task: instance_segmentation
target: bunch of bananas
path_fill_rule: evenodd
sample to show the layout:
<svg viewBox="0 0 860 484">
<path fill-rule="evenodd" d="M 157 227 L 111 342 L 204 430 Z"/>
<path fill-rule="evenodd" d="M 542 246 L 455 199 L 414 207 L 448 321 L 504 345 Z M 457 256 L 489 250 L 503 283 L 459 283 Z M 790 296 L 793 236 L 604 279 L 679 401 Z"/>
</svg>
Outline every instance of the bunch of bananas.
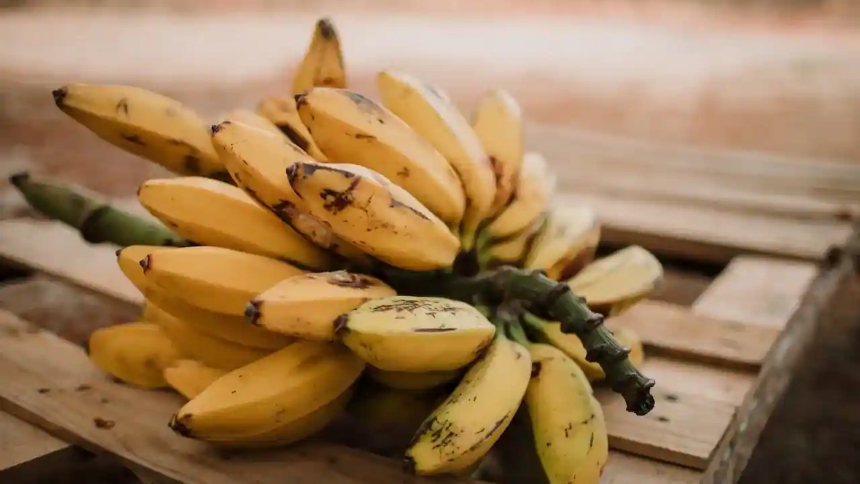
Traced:
<svg viewBox="0 0 860 484">
<path fill-rule="evenodd" d="M 255 109 L 237 109 L 220 117 L 213 126 L 187 106 L 152 91 L 126 86 L 72 84 L 53 91 L 57 107 L 104 140 L 162 166 L 179 176 L 145 181 L 136 193 L 141 204 L 165 226 L 116 251 L 120 269 L 146 298 L 141 320 L 96 331 L 89 340 L 88 355 L 96 365 L 120 380 L 145 388 L 171 387 L 187 399 L 170 420 L 170 427 L 183 436 L 229 447 L 260 447 L 290 444 L 317 434 L 341 416 L 352 415 L 372 433 L 398 434 L 398 444 L 370 444 L 382 453 L 399 453 L 418 475 L 474 472 L 524 403 L 533 429 L 534 444 L 550 483 L 596 483 L 609 453 L 602 408 L 593 395 L 592 383 L 607 379 L 629 402 L 647 395 L 653 379 L 635 388 L 625 385 L 636 379 L 614 369 L 640 367 L 644 357 L 638 335 L 619 326 L 608 332 L 601 322 L 649 295 L 662 278 L 661 264 L 638 245 L 595 260 L 601 227 L 592 208 L 554 203 L 555 178 L 545 158 L 524 148 L 523 112 L 510 93 L 494 89 L 481 98 L 470 121 L 443 90 L 403 73 L 387 70 L 378 75 L 379 101 L 348 89 L 338 34 L 329 20 L 321 19 L 294 79 L 291 95 L 265 97 Z M 85 218 L 88 231 L 137 233 L 132 217 L 110 218 L 111 206 L 101 205 Z M 39 183 L 19 175 L 14 183 L 32 201 L 38 199 Z"/>
</svg>

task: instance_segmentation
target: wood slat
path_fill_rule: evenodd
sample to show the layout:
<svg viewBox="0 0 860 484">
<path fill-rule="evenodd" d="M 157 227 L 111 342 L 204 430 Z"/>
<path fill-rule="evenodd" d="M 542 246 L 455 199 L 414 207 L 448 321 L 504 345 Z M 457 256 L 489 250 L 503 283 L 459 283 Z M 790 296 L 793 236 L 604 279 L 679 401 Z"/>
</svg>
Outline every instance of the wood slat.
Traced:
<svg viewBox="0 0 860 484">
<path fill-rule="evenodd" d="M 697 313 L 727 320 L 740 321 L 752 325 L 781 330 L 797 309 L 800 302 L 819 270 L 815 264 L 796 261 L 789 261 L 765 257 L 736 257 L 723 271 L 692 306 Z"/>
<path fill-rule="evenodd" d="M 409 476 L 401 471 L 398 463 L 341 446 L 316 443 L 296 446 L 293 450 L 251 453 L 222 458 L 203 444 L 176 436 L 165 424 L 181 402 L 178 396 L 167 392 L 149 392 L 111 382 L 90 363 L 81 349 L 46 332 L 6 331 L 0 337 L 0 364 L 5 378 L 0 390 L 0 408 L 50 431 L 65 440 L 95 451 L 108 451 L 131 465 L 152 469 L 164 476 L 188 483 L 224 484 L 240 482 L 283 482 L 315 484 L 321 482 L 340 484 L 371 483 L 474 482 L 463 478 L 428 479 Z M 25 324 L 7 313 L 0 313 L 0 329 L 22 328 Z M 97 422 L 112 422 L 110 429 Z"/>
<path fill-rule="evenodd" d="M 639 334 L 645 345 L 667 355 L 675 356 L 679 358 L 751 369 L 758 368 L 767 352 L 779 333 L 777 329 L 750 324 L 746 320 L 742 322 L 717 319 L 692 313 L 690 309 L 676 305 L 657 301 L 643 301 L 620 316 L 612 320 L 612 324 L 629 328 Z"/>
<path fill-rule="evenodd" d="M 559 196 L 559 204 L 587 203 L 595 207 L 603 223 L 602 241 L 616 245 L 639 244 L 657 253 L 719 263 L 727 263 L 736 255 L 761 254 L 811 260 L 822 260 L 832 245 L 842 245 L 852 233 L 849 223 L 818 220 L 802 220 L 790 221 L 759 214 L 737 214 L 713 208 L 686 206 L 682 204 L 642 200 L 629 200 L 580 194 Z"/>
<path fill-rule="evenodd" d="M 62 465 L 71 465 L 79 462 L 82 456 L 71 446 L 36 427 L 7 413 L 0 411 L 0 482 L 5 482 L 22 484 L 27 483 L 46 482 L 45 476 L 63 469 Z"/>
</svg>

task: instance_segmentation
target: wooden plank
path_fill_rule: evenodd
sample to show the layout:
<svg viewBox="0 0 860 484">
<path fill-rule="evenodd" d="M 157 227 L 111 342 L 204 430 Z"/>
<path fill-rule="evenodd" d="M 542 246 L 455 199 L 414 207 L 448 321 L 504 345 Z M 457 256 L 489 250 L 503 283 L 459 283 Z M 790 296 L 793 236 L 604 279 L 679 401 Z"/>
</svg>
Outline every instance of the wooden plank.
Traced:
<svg viewBox="0 0 860 484">
<path fill-rule="evenodd" d="M 736 405 L 693 394 L 681 393 L 672 389 L 670 382 L 655 388 L 653 393 L 656 402 L 655 409 L 646 416 L 640 417 L 626 411 L 624 402 L 608 389 L 596 390 L 596 395 L 604 408 L 611 447 L 638 455 L 699 469 L 706 469 L 712 453 L 730 422 Z"/>
<path fill-rule="evenodd" d="M 602 242 L 616 245 L 639 244 L 657 253 L 720 263 L 727 263 L 735 256 L 747 254 L 773 255 L 799 259 L 822 260 L 831 246 L 843 244 L 851 234 L 851 227 L 849 223 L 818 220 L 788 220 L 757 214 L 738 214 L 712 208 L 686 206 L 672 203 L 642 200 L 632 201 L 578 194 L 559 196 L 560 204 L 585 203 L 594 206 L 603 222 Z"/>
<path fill-rule="evenodd" d="M 81 452 L 64 442 L 50 435 L 44 431 L 5 412 L 0 412 L 0 482 L 5 482 L 21 484 L 43 482 L 49 482 L 46 477 L 59 472 L 81 462 L 84 458 Z"/>
<path fill-rule="evenodd" d="M 634 330 L 642 339 L 647 348 L 655 350 L 659 353 L 686 359 L 742 368 L 753 369 L 758 368 L 778 334 L 778 329 L 736 321 L 723 320 L 696 314 L 688 308 L 668 303 L 648 300 L 641 302 L 619 317 L 612 319 L 612 324 Z"/>
<path fill-rule="evenodd" d="M 628 484 L 632 483 L 643 484 L 698 484 L 701 477 L 701 472 L 688 468 L 672 465 L 617 451 L 611 453 L 608 461 L 600 480 L 600 484 Z M 531 482 L 540 482 L 536 479 L 517 481 L 516 484 Z"/>
<path fill-rule="evenodd" d="M 142 304 L 143 296 L 120 271 L 117 265 L 115 255 L 116 247 L 104 244 L 94 245 L 85 243 L 74 230 L 56 222 L 21 219 L 0 222 L 0 259 L 5 259 L 114 298 L 134 304 Z"/>
<path fill-rule="evenodd" d="M 736 257 L 714 281 L 693 305 L 694 311 L 716 318 L 737 321 L 771 328 L 782 329 L 797 309 L 798 305 L 818 272 L 818 268 L 815 264 L 796 261 L 789 261 L 764 257 Z"/>
<path fill-rule="evenodd" d="M 806 356 L 819 327 L 826 324 L 825 320 L 832 317 L 827 311 L 831 301 L 839 289 L 856 273 L 855 260 L 860 254 L 860 230 L 845 247 L 851 247 L 816 277 L 805 296 L 766 358 L 755 386 L 748 394 L 716 450 L 715 457 L 710 464 L 702 480 L 702 484 L 738 482 L 763 429 L 792 379 L 794 373 Z"/>
<path fill-rule="evenodd" d="M 410 476 L 401 471 L 397 462 L 338 445 L 317 442 L 298 445 L 290 449 L 234 455 L 229 459 L 222 458 L 204 444 L 176 436 L 165 424 L 181 403 L 177 395 L 166 392 L 145 391 L 111 382 L 90 363 L 81 349 L 46 332 L 22 331 L 4 331 L 0 338 L 0 365 L 4 378 L 0 391 L 0 409 L 47 430 L 62 439 L 94 451 L 114 454 L 129 466 L 148 468 L 168 478 L 188 483 L 212 484 L 282 482 L 314 484 L 322 481 L 338 484 L 376 483 L 466 483 L 474 480 L 455 477 L 429 479 Z M 0 329 L 22 329 L 25 324 L 7 313 L 0 313 Z M 114 423 L 110 428 L 96 424 L 96 419 Z"/>
</svg>

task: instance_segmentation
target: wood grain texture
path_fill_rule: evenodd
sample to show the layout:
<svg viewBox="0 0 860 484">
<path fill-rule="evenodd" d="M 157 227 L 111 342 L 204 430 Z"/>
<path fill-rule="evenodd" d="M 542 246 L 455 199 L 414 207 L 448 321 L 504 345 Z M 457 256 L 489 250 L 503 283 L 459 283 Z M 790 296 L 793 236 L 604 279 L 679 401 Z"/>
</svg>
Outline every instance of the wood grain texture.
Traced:
<svg viewBox="0 0 860 484">
<path fill-rule="evenodd" d="M 81 455 L 65 442 L 54 437 L 37 427 L 4 412 L 0 411 L 0 482 L 20 483 L 29 482 L 38 482 L 39 477 L 54 471 L 63 463 L 72 464 L 80 460 Z"/>
<path fill-rule="evenodd" d="M 224 484 L 241 482 L 254 483 L 285 482 L 315 484 L 319 482 L 342 484 L 373 483 L 463 483 L 475 481 L 456 477 L 429 479 L 408 476 L 400 470 L 398 463 L 349 448 L 331 444 L 311 443 L 296 446 L 289 450 L 250 453 L 222 458 L 205 445 L 174 435 L 165 423 L 182 402 L 178 396 L 167 392 L 149 392 L 111 382 L 89 362 L 82 349 L 45 332 L 23 332 L 24 323 L 7 313 L 0 313 L 0 366 L 3 370 L 4 383 L 0 388 L 0 409 L 47 430 L 67 441 L 91 450 L 112 453 L 131 466 L 140 466 L 156 471 L 166 477 L 188 483 Z M 110 428 L 97 424 L 96 420 L 113 423 Z"/>
<path fill-rule="evenodd" d="M 702 484 L 714 484 L 738 481 L 758 441 L 760 435 L 770 416 L 792 379 L 794 373 L 807 353 L 818 330 L 830 316 L 825 312 L 834 296 L 847 279 L 856 275 L 855 259 L 859 256 L 856 247 L 860 246 L 860 229 L 858 229 L 847 246 L 855 249 L 845 251 L 839 259 L 834 261 L 823 271 L 819 273 L 767 356 L 755 386 L 749 393 L 736 414 L 728 431 L 723 437 L 703 478 Z"/>
<path fill-rule="evenodd" d="M 612 324 L 632 329 L 641 337 L 646 347 L 657 353 L 690 360 L 749 369 L 754 369 L 758 367 L 778 334 L 777 329 L 755 325 L 747 322 L 723 320 L 696 314 L 687 308 L 672 304 L 655 301 L 643 301 L 620 316 L 611 320 Z"/>
</svg>

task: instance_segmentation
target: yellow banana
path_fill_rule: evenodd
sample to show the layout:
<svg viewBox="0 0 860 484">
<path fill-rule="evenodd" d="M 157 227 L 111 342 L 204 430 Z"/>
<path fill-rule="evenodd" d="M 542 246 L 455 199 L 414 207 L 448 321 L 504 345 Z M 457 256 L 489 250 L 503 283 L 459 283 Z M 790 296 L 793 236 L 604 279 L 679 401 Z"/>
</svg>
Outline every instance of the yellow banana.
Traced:
<svg viewBox="0 0 860 484">
<path fill-rule="evenodd" d="M 351 388 L 364 369 L 364 363 L 340 344 L 312 341 L 299 341 L 287 347 L 221 377 L 177 411 L 169 423 L 172 429 L 186 437 L 222 443 L 278 440 L 278 443 L 305 438 L 321 429 L 322 425 L 304 429 L 297 433 L 292 431 L 291 424 L 337 399 Z"/>
<path fill-rule="evenodd" d="M 507 427 L 519 407 L 529 382 L 531 371 L 531 359 L 527 350 L 518 344 L 512 342 L 499 333 L 483 356 L 472 365 L 454 391 L 424 422 L 416 433 L 405 454 L 405 459 L 416 474 L 425 475 L 461 472 L 473 466 L 483 458 Z"/>
<path fill-rule="evenodd" d="M 326 88 L 313 88 L 297 98 L 297 106 L 302 120 L 312 132 L 312 136 L 331 162 L 356 164 L 378 172 L 407 191 L 445 222 L 456 227 L 462 218 L 465 207 L 465 198 L 459 177 L 447 160 L 421 136 L 390 111 L 374 101 L 358 93 L 342 89 Z"/>
<path fill-rule="evenodd" d="M 338 333 L 345 345 L 367 362 L 377 368 L 388 371 L 419 372 L 455 370 L 467 366 L 492 342 L 496 327 L 479 311 L 467 303 L 443 298 L 404 296 L 393 296 L 369 301 L 341 317 L 338 323 Z"/>
<path fill-rule="evenodd" d="M 263 130 L 280 138 L 284 135 L 280 128 L 273 123 L 268 119 L 264 117 L 252 110 L 239 108 L 231 111 L 219 117 L 219 122 L 228 121 L 241 123 L 257 129 Z"/>
<path fill-rule="evenodd" d="M 379 384 L 392 389 L 411 391 L 422 391 L 441 386 L 451 382 L 462 376 L 463 372 L 462 369 L 454 370 L 419 372 L 386 371 L 372 366 L 368 366 L 367 371 L 368 377 Z"/>
<path fill-rule="evenodd" d="M 535 449 L 550 484 L 566 484 L 570 483 L 597 484 L 608 457 L 608 437 L 602 409 L 599 403 L 593 396 L 592 387 L 581 369 L 560 351 L 552 346 L 543 344 L 530 344 L 529 349 L 533 363 L 533 373 L 524 398 L 532 425 Z"/>
<path fill-rule="evenodd" d="M 215 312 L 240 316 L 244 314 L 245 307 L 252 298 L 284 279 L 305 272 L 289 264 L 261 256 L 223 248 L 203 246 L 154 251 L 140 261 L 147 280 L 192 305 Z"/>
<path fill-rule="evenodd" d="M 515 98 L 508 92 L 502 89 L 497 89 L 486 93 L 479 100 L 472 122 L 472 126 L 490 159 L 496 178 L 496 192 L 489 216 L 499 212 L 508 202 L 514 191 L 524 157 L 524 122 L 522 110 Z"/>
<path fill-rule="evenodd" d="M 524 230 L 517 234 L 506 239 L 498 241 L 486 248 L 479 254 L 479 258 L 484 266 L 495 267 L 499 265 L 508 265 L 521 266 L 527 258 L 530 252 L 535 240 L 542 231 L 547 222 L 547 218 L 543 216 L 536 220 Z"/>
<path fill-rule="evenodd" d="M 375 257 L 394 266 L 415 271 L 431 270 L 450 267 L 459 251 L 459 241 L 442 221 L 405 190 L 378 173 L 358 165 L 346 164 L 328 164 L 297 162 L 287 169 L 290 185 L 305 202 L 310 213 L 330 225 L 336 234 Z"/>
<path fill-rule="evenodd" d="M 586 350 L 581 341 L 575 334 L 562 333 L 559 322 L 544 322 L 540 324 L 532 320 L 528 325 L 529 332 L 535 340 L 554 346 L 560 350 L 583 370 L 590 381 L 599 381 L 604 379 L 605 375 L 599 364 L 590 362 L 586 359 Z M 630 349 L 628 359 L 634 367 L 641 368 L 645 357 L 642 341 L 636 333 L 629 329 L 621 327 L 612 327 L 610 328 L 619 344 Z"/>
<path fill-rule="evenodd" d="M 315 86 L 341 88 L 346 87 L 346 75 L 339 37 L 333 23 L 327 18 L 322 18 L 317 21 L 310 45 L 294 76 L 293 83 L 293 93 L 297 95 Z"/>
<path fill-rule="evenodd" d="M 600 227 L 595 210 L 588 206 L 556 206 L 548 212 L 547 222 L 533 242 L 524 264 L 526 269 L 543 269 L 552 280 L 566 280 L 579 272 L 593 260 L 600 238 Z"/>
<path fill-rule="evenodd" d="M 291 344 L 296 339 L 247 324 L 243 317 L 227 315 L 213 312 L 190 305 L 158 288 L 150 288 L 146 293 L 146 300 L 151 310 L 151 321 L 158 321 L 166 316 L 179 319 L 195 330 L 233 343 L 254 348 L 276 350 Z"/>
<path fill-rule="evenodd" d="M 182 353 L 189 358 L 199 361 L 207 366 L 224 370 L 231 370 L 241 367 L 268 355 L 276 350 L 255 348 L 234 343 L 228 341 L 197 330 L 186 322 L 163 312 L 161 317 L 153 322 L 162 328 L 165 334 Z"/>
<path fill-rule="evenodd" d="M 158 325 L 147 322 L 122 323 L 94 330 L 87 341 L 86 350 L 90 360 L 99 368 L 121 381 L 145 388 L 159 388 L 168 386 L 162 375 L 163 369 L 181 357 L 180 352 Z"/>
<path fill-rule="evenodd" d="M 370 260 L 367 255 L 336 236 L 328 225 L 308 213 L 303 202 L 290 186 L 285 174 L 288 167 L 298 161 L 314 161 L 306 153 L 284 138 L 271 135 L 246 125 L 226 121 L 212 129 L 212 141 L 224 164 L 238 186 L 259 203 L 268 208 L 286 223 L 319 246 L 330 250 L 350 260 L 368 265 Z"/>
<path fill-rule="evenodd" d="M 207 366 L 196 360 L 182 359 L 165 368 L 163 372 L 163 376 L 168 385 L 189 400 L 195 397 L 216 380 L 227 373 L 228 371 Z"/>
<path fill-rule="evenodd" d="M 566 282 L 575 293 L 585 298 L 588 305 L 593 311 L 609 316 L 616 316 L 637 302 L 652 294 L 662 280 L 663 274 L 662 265 L 655 256 L 640 246 L 630 246 L 606 257 L 596 260 Z"/>
<path fill-rule="evenodd" d="M 489 239 L 505 239 L 520 232 L 535 222 L 549 207 L 551 197 L 555 190 L 556 184 L 556 178 L 550 171 L 543 156 L 537 153 L 530 152 L 525 154 L 522 166 L 513 195 L 506 206 L 502 208 L 496 217 L 490 221 L 483 230 Z"/>
<path fill-rule="evenodd" d="M 152 321 L 155 316 L 159 310 L 152 304 L 148 300 L 144 300 L 141 313 L 137 320 L 138 322 L 147 321 Z"/>
<path fill-rule="evenodd" d="M 440 94 L 440 90 L 406 74 L 392 71 L 383 71 L 378 75 L 377 83 L 383 103 L 389 110 L 402 119 L 440 152 L 454 168 L 461 179 L 466 199 L 466 211 L 459 231 L 464 250 L 470 250 L 473 246 L 478 226 L 490 213 L 495 198 L 496 180 L 492 165 L 478 137 L 469 122 L 445 94 Z"/>
<path fill-rule="evenodd" d="M 208 133 L 208 125 L 204 119 L 190 108 L 175 100 L 160 94 L 137 87 L 113 85 L 70 84 L 53 91 L 56 104 L 61 110 L 104 140 L 128 152 L 156 163 L 176 174 L 213 177 L 224 179 L 230 179 L 212 146 Z"/>
<path fill-rule="evenodd" d="M 258 114 L 276 125 L 283 135 L 300 150 L 317 161 L 324 162 L 328 160 L 316 143 L 307 127 L 303 123 L 298 112 L 295 97 L 280 97 L 270 96 L 262 99 L 255 110 Z"/>
<path fill-rule="evenodd" d="M 369 382 L 362 382 L 352 400 L 347 407 L 346 411 L 355 432 L 360 437 L 356 443 L 358 447 L 382 455 L 394 457 L 402 454 L 415 431 L 427 417 L 443 399 L 445 395 L 439 392 L 417 392 L 397 390 L 373 384 Z"/>
<path fill-rule="evenodd" d="M 116 251 L 117 260 L 120 270 L 126 277 L 142 294 L 146 294 L 147 290 L 151 285 L 144 274 L 140 261 L 149 254 L 157 250 L 171 250 L 170 247 L 143 245 L 135 245 L 122 248 Z"/>
<path fill-rule="evenodd" d="M 150 213 L 183 237 L 202 245 L 221 247 L 283 260 L 298 266 L 318 270 L 326 270 L 333 266 L 334 260 L 328 253 L 295 231 L 267 209 L 258 204 L 241 188 L 216 180 L 200 177 L 180 177 L 176 178 L 148 180 L 141 185 L 137 192 L 138 200 Z"/>
<path fill-rule="evenodd" d="M 247 306 L 245 316 L 248 322 L 271 331 L 300 338 L 331 341 L 335 339 L 335 322 L 339 316 L 353 310 L 369 300 L 396 295 L 396 291 L 380 280 L 369 276 L 349 273 L 344 271 L 304 274 L 285 279 L 254 298 Z"/>
</svg>

